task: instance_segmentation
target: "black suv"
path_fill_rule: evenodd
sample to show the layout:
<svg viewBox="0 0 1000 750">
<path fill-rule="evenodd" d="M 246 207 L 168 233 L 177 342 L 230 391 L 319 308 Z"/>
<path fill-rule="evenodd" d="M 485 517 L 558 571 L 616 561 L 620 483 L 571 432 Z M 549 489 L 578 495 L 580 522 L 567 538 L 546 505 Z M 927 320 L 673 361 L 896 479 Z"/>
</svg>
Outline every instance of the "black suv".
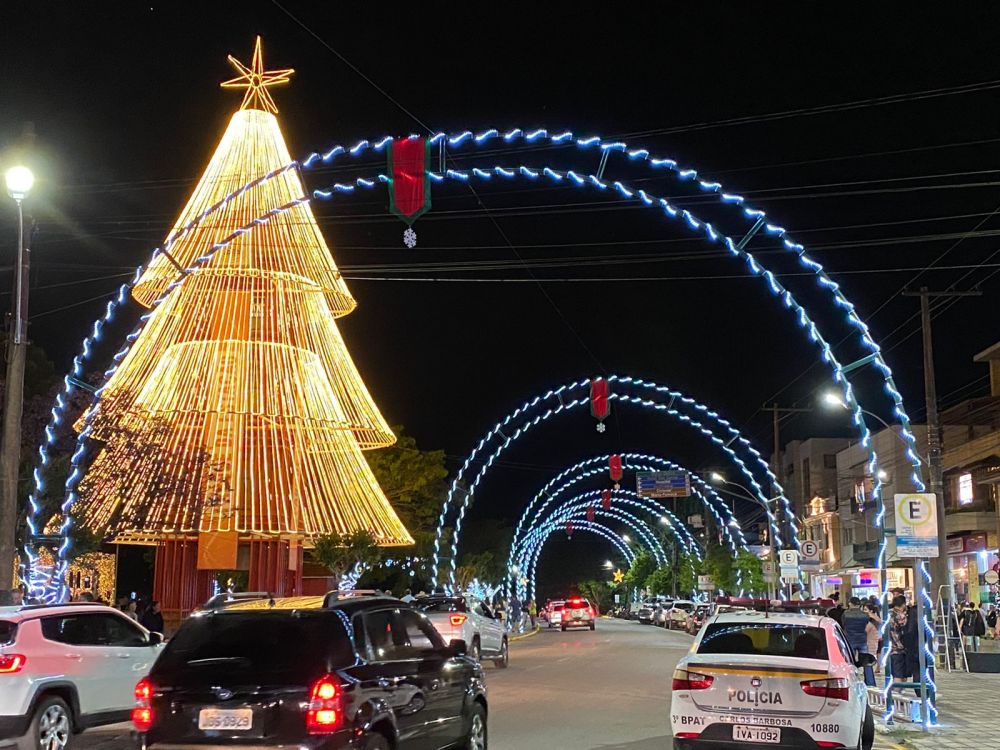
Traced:
<svg viewBox="0 0 1000 750">
<path fill-rule="evenodd" d="M 132 716 L 141 748 L 159 745 L 222 745 L 289 746 L 319 750 L 351 748 L 363 750 L 427 750 L 457 746 L 484 750 L 487 742 L 487 704 L 482 668 L 465 654 L 466 644 L 458 640 L 446 645 L 428 620 L 405 603 L 384 596 L 328 601 L 323 608 L 282 608 L 281 600 L 261 609 L 225 609 L 198 613 L 186 621 L 170 641 L 146 678 L 136 686 L 137 705 Z"/>
</svg>

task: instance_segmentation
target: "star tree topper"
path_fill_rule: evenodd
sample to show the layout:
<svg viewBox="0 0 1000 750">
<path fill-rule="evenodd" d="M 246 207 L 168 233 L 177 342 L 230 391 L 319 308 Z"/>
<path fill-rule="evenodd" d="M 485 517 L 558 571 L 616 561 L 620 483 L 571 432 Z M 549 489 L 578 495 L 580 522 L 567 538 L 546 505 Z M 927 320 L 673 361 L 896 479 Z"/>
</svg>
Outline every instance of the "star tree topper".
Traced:
<svg viewBox="0 0 1000 750">
<path fill-rule="evenodd" d="M 277 108 L 267 88 L 273 86 L 288 83 L 290 76 L 295 70 L 288 69 L 265 71 L 263 67 L 262 56 L 262 38 L 257 35 L 251 66 L 247 67 L 230 54 L 227 59 L 241 75 L 221 83 L 221 87 L 226 88 L 247 89 L 240 110 L 251 109 L 257 109 L 266 111 L 272 114 L 277 114 Z"/>
</svg>

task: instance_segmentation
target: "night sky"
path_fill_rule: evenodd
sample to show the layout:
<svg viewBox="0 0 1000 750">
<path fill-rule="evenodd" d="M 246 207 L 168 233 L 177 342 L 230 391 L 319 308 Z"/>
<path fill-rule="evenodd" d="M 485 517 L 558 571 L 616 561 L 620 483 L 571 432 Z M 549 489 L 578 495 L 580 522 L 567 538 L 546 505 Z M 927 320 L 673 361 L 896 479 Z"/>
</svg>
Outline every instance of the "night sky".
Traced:
<svg viewBox="0 0 1000 750">
<path fill-rule="evenodd" d="M 659 13 L 617 4 L 603 12 L 580 12 L 581 5 L 520 12 L 515 6 L 424 4 L 400 12 L 392 5 L 288 2 L 35 4 L 5 9 L 0 94 L 0 152 L 8 164 L 29 121 L 37 137 L 26 157 L 39 179 L 29 207 L 40 223 L 33 254 L 31 338 L 63 369 L 108 295 L 166 234 L 241 99 L 217 84 L 233 75 L 226 54 L 248 61 L 255 33 L 263 36 L 266 65 L 297 69 L 290 86 L 273 91 L 292 156 L 389 134 L 541 127 L 614 137 L 693 166 L 763 208 L 831 272 L 880 341 L 914 418 L 924 414 L 916 300 L 898 295 L 904 287 L 983 289 L 983 297 L 945 304 L 934 317 L 939 390 L 944 405 L 987 392 L 986 369 L 971 357 L 1000 339 L 997 323 L 1000 130 L 1000 61 L 995 48 L 1000 11 L 984 5 L 929 14 L 910 6 L 856 5 L 854 12 L 812 3 L 665 4 Z M 313 208 L 360 307 L 340 324 L 359 369 L 391 424 L 404 425 L 423 447 L 445 449 L 454 468 L 495 421 L 532 395 L 577 378 L 618 372 L 669 384 L 712 405 L 770 453 L 770 421 L 761 404 L 812 406 L 829 380 L 793 320 L 741 264 L 654 213 L 590 190 L 545 189 L 521 181 L 469 189 L 456 183 L 435 188 L 433 210 L 417 222 L 418 248 L 402 247 L 403 224 L 389 213 L 383 191 Z M 663 454 L 695 468 L 720 465 L 720 454 L 665 419 L 618 407 L 602 436 L 585 410 L 552 422 L 516 446 L 483 484 L 472 518 L 515 518 L 527 497 L 564 466 L 598 453 L 635 450 Z M 612 154 L 604 174 L 672 198 L 734 233 L 746 224 L 662 173 L 653 176 Z M 862 355 L 842 319 L 805 275 L 781 278 L 803 300 L 845 363 Z M 595 571 L 609 550 L 582 538 L 555 543 L 542 571 L 555 586 Z M 548 148 L 479 156 L 493 163 L 597 170 L 595 152 Z M 787 438 L 848 434 L 845 417 L 820 411 L 784 422 Z M 385 168 L 371 158 L 353 167 L 307 172 L 310 189 Z M 758 237 L 749 246 L 779 274 L 802 271 L 772 240 Z M 855 377 L 866 408 L 891 416 L 871 372 Z M 13 250 L 12 210 L 0 217 L 0 250 L 9 264 Z"/>
</svg>

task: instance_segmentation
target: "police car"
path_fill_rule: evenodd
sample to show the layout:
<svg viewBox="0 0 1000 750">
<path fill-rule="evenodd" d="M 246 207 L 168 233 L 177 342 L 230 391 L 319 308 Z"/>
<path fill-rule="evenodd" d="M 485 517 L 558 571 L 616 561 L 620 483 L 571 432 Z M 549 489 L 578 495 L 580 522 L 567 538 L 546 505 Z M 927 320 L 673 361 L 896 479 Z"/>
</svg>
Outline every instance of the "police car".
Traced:
<svg viewBox="0 0 1000 750">
<path fill-rule="evenodd" d="M 843 748 L 870 750 L 874 737 L 874 722 L 859 666 L 875 661 L 869 654 L 854 655 L 839 625 L 829 617 L 789 612 L 744 611 L 716 614 L 707 620 L 690 651 L 678 664 L 672 680 L 671 721 L 675 749 L 774 747 L 779 748 Z"/>
</svg>

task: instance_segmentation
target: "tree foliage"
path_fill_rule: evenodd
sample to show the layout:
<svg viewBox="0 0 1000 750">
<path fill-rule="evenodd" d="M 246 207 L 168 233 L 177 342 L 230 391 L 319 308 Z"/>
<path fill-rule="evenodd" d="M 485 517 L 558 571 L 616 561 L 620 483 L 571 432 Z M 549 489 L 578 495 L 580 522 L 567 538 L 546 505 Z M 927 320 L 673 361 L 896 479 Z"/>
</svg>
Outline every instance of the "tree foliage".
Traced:
<svg viewBox="0 0 1000 750">
<path fill-rule="evenodd" d="M 381 557 L 382 551 L 370 530 L 359 530 L 354 532 L 343 534 L 327 534 L 317 537 L 312 553 L 313 559 L 327 567 L 338 580 L 357 564 L 374 565 Z"/>
<path fill-rule="evenodd" d="M 763 577 L 763 568 L 761 559 L 752 552 L 746 549 L 742 549 L 737 552 L 735 563 L 735 567 L 741 571 L 742 575 L 742 587 L 746 590 L 752 592 L 763 592 L 768 589 Z"/>
<path fill-rule="evenodd" d="M 404 524 L 414 538 L 418 555 L 426 554 L 430 547 L 446 491 L 445 480 L 448 474 L 443 450 L 421 450 L 413 437 L 406 434 L 402 426 L 394 426 L 393 430 L 397 436 L 397 441 L 393 446 L 375 451 L 366 452 L 365 456 L 381 488 Z"/>
<path fill-rule="evenodd" d="M 636 589 L 643 587 L 647 579 L 657 568 L 656 561 L 647 550 L 641 550 L 636 556 L 625 576 L 624 582 L 631 588 Z"/>
<path fill-rule="evenodd" d="M 660 595 L 670 593 L 673 585 L 674 575 L 672 568 L 666 567 L 660 567 L 651 573 L 646 579 L 643 586 L 651 595 Z"/>
<path fill-rule="evenodd" d="M 690 553 L 685 553 L 678 558 L 677 568 L 676 572 L 678 593 L 682 595 L 687 595 L 697 589 L 697 577 L 701 569 L 701 563 L 695 555 Z"/>
<path fill-rule="evenodd" d="M 577 587 L 580 593 L 590 601 L 598 606 L 600 611 L 605 611 L 611 608 L 613 601 L 613 596 L 612 587 L 607 583 L 601 580 L 586 580 L 579 582 Z"/>
</svg>

